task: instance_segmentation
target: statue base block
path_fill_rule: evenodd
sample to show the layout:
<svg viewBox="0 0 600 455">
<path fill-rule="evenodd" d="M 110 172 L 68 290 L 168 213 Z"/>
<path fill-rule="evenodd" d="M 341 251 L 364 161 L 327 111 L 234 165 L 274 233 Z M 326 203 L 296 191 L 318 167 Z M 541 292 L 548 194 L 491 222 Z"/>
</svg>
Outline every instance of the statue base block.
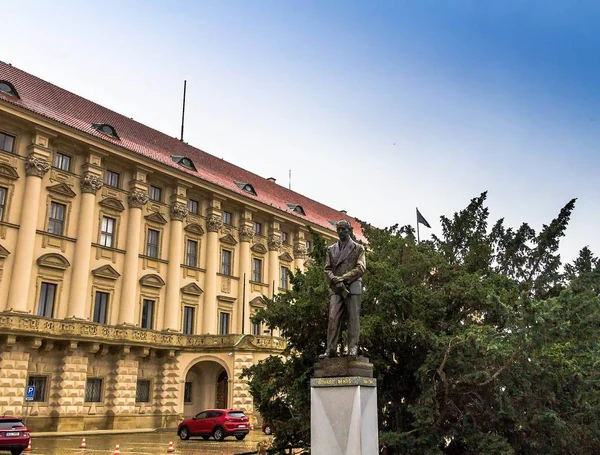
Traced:
<svg viewBox="0 0 600 455">
<path fill-rule="evenodd" d="M 377 393 L 376 379 L 361 377 L 325 377 L 311 379 L 311 455 L 378 455 Z"/>
<path fill-rule="evenodd" d="M 343 356 L 320 359 L 314 366 L 314 378 L 341 377 L 356 377 L 373 378 L 373 365 L 370 363 L 368 358 L 361 356 Z"/>
</svg>

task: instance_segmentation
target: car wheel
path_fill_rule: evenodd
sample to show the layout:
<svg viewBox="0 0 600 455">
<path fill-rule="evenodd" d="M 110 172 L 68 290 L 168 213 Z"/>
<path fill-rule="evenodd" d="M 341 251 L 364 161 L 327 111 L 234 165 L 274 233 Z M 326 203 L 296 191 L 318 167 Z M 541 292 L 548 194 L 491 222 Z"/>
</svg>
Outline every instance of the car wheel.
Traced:
<svg viewBox="0 0 600 455">
<path fill-rule="evenodd" d="M 207 440 L 211 437 L 209 436 L 202 436 L 203 441 L 204 440 Z"/>
<path fill-rule="evenodd" d="M 225 437 L 224 432 L 222 428 L 219 427 L 214 430 L 213 435 L 214 439 L 218 441 L 222 441 L 224 438 Z"/>
<path fill-rule="evenodd" d="M 236 435 L 235 438 L 240 441 L 241 441 L 242 439 L 243 441 L 246 436 L 245 434 L 243 435 Z"/>
<path fill-rule="evenodd" d="M 188 440 L 190 437 L 190 433 L 188 428 L 186 427 L 182 427 L 180 430 L 179 435 L 181 440 Z"/>
<path fill-rule="evenodd" d="M 272 434 L 272 430 L 271 426 L 267 425 L 264 429 L 264 433 L 267 435 L 271 435 Z"/>
<path fill-rule="evenodd" d="M 11 451 L 11 455 L 21 455 L 21 453 L 25 450 L 23 449 L 12 449 Z"/>
</svg>

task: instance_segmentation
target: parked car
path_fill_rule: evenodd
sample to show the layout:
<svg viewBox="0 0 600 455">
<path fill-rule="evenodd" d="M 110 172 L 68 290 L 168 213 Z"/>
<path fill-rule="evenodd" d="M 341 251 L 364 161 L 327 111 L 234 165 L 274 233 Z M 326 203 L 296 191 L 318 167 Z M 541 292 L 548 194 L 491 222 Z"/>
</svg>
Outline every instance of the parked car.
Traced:
<svg viewBox="0 0 600 455">
<path fill-rule="evenodd" d="M 30 440 L 30 435 L 29 431 L 20 418 L 7 416 L 0 416 L 0 451 L 10 451 L 12 455 L 19 455 L 28 447 Z"/>
<path fill-rule="evenodd" d="M 275 427 L 271 424 L 267 423 L 263 423 L 262 428 L 262 430 L 264 434 L 269 435 L 273 434 L 274 428 Z"/>
<path fill-rule="evenodd" d="M 243 411 L 230 409 L 209 409 L 201 412 L 191 418 L 183 420 L 178 427 L 177 433 L 182 440 L 186 440 L 193 436 L 200 436 L 206 440 L 212 436 L 216 441 L 221 441 L 228 436 L 234 436 L 238 440 L 243 440 L 250 431 L 250 425 L 249 420 Z"/>
</svg>

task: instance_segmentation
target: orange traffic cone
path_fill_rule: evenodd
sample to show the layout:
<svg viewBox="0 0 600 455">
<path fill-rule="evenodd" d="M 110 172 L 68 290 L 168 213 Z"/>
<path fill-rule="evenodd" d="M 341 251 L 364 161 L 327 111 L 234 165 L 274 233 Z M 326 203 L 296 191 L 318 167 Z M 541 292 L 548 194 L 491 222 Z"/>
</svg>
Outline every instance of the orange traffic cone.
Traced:
<svg viewBox="0 0 600 455">
<path fill-rule="evenodd" d="M 31 440 L 30 438 L 28 445 L 26 449 L 23 450 L 26 452 L 28 452 L 32 450 L 31 445 Z"/>
<path fill-rule="evenodd" d="M 87 448 L 86 439 L 84 438 L 83 437 L 81 443 L 79 447 L 80 449 L 84 449 Z"/>
<path fill-rule="evenodd" d="M 115 449 L 113 453 L 113 455 L 120 455 L 121 451 L 120 453 L 120 447 L 119 443 L 116 443 Z"/>
<path fill-rule="evenodd" d="M 168 450 L 167 448 L 167 453 L 173 453 L 175 450 L 173 445 L 173 441 L 171 439 L 169 442 Z"/>
</svg>

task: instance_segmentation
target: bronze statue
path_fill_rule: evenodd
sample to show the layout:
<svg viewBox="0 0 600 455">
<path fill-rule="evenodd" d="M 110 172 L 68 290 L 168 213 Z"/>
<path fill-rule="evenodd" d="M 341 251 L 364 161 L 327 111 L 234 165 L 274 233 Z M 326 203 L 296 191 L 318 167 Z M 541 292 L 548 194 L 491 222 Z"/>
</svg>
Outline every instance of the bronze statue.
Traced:
<svg viewBox="0 0 600 455">
<path fill-rule="evenodd" d="M 326 278 L 330 288 L 330 300 L 326 352 L 319 357 L 336 357 L 341 330 L 342 318 L 345 312 L 348 316 L 348 356 L 358 356 L 358 343 L 360 328 L 360 311 L 362 287 L 362 276 L 365 272 L 366 268 L 365 251 L 363 246 L 355 242 L 351 237 L 351 225 L 347 220 L 342 220 L 337 223 L 337 230 L 339 241 L 328 247 L 327 252 L 325 271 Z"/>
</svg>

